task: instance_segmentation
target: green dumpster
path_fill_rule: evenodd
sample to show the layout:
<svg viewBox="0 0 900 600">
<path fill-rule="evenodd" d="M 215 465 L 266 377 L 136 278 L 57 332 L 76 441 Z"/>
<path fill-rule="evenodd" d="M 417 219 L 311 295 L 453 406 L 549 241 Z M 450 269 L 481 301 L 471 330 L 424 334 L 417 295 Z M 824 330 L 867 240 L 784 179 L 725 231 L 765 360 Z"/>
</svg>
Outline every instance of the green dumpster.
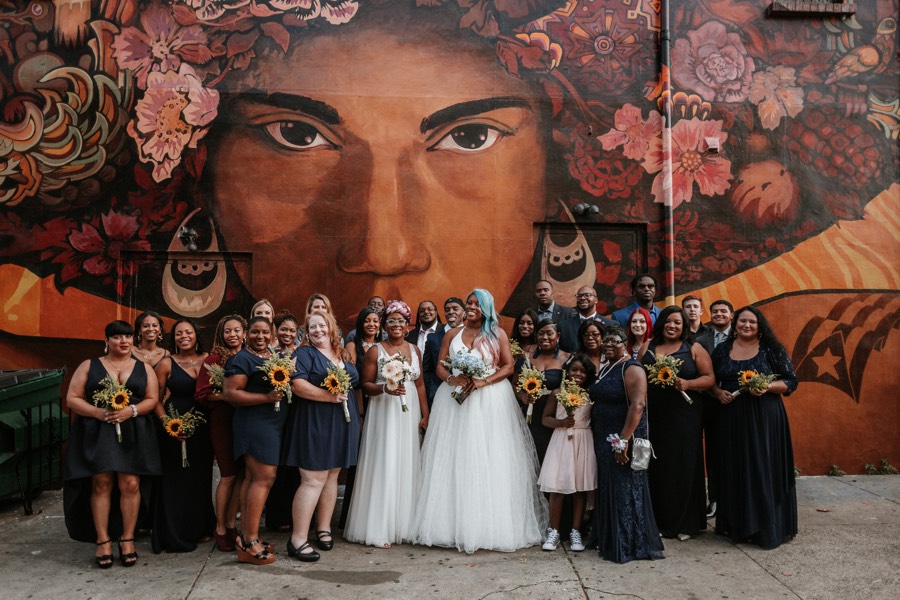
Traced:
<svg viewBox="0 0 900 600">
<path fill-rule="evenodd" d="M 31 500 L 41 489 L 59 484 L 62 479 L 62 445 L 68 437 L 69 419 L 61 410 L 60 386 L 64 375 L 64 369 L 33 369 L 13 371 L 0 371 L 0 499 L 18 496 L 22 499 L 25 514 L 32 514 Z"/>
</svg>

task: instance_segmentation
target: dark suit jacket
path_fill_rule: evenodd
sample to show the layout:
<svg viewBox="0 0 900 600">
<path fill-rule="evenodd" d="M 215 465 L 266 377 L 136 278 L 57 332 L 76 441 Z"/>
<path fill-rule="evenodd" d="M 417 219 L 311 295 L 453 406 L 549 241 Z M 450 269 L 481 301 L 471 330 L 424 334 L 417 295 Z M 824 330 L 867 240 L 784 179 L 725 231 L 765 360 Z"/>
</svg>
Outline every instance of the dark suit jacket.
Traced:
<svg viewBox="0 0 900 600">
<path fill-rule="evenodd" d="M 442 381 L 436 376 L 436 369 L 438 362 L 440 349 L 445 332 L 443 324 L 436 331 L 427 338 L 422 360 L 423 381 L 425 388 L 429 410 L 432 405 L 435 394 Z M 415 344 L 415 340 L 411 343 Z"/>
<path fill-rule="evenodd" d="M 717 331 L 713 326 L 707 326 L 705 330 L 704 330 L 695 337 L 694 342 L 699 344 L 706 349 L 710 356 L 712 356 L 715 345 L 715 335 Z"/>
<path fill-rule="evenodd" d="M 579 342 L 577 334 L 582 322 L 581 316 L 576 314 L 576 316 L 567 318 L 562 320 L 558 323 L 560 332 L 559 347 L 564 351 L 570 353 L 577 351 L 579 347 Z M 594 318 L 601 326 L 604 329 L 610 325 L 618 325 L 615 321 L 599 315 Z"/>
<path fill-rule="evenodd" d="M 563 306 L 558 303 L 554 303 L 552 313 L 552 319 L 558 323 L 567 318 L 577 316 L 577 312 L 575 308 Z M 533 309 L 540 314 L 540 312 L 537 306 Z"/>
</svg>

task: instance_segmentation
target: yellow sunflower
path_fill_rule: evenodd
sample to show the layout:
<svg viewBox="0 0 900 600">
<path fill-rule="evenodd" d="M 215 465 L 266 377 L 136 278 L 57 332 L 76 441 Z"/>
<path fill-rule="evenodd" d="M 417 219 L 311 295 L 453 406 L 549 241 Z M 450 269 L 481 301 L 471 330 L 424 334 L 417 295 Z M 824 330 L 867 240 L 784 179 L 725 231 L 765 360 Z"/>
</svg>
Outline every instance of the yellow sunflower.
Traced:
<svg viewBox="0 0 900 600">
<path fill-rule="evenodd" d="M 744 384 L 748 384 L 758 374 L 752 370 L 746 370 L 739 373 L 740 382 Z"/>
<path fill-rule="evenodd" d="M 668 367 L 663 367 L 658 371 L 657 379 L 662 383 L 666 383 L 672 380 L 675 376 L 674 372 Z"/>
<path fill-rule="evenodd" d="M 110 401 L 110 407 L 114 410 L 120 410 L 126 407 L 130 404 L 130 400 L 127 391 L 121 390 L 123 391 L 117 391 L 112 397 Z"/>
<path fill-rule="evenodd" d="M 584 403 L 584 398 L 580 395 L 572 393 L 568 393 L 567 396 L 567 405 L 571 407 L 581 407 Z"/>
<path fill-rule="evenodd" d="M 327 391 L 333 394 L 336 394 L 340 392 L 340 383 L 335 375 L 330 374 L 324 379 L 323 385 Z"/>
<path fill-rule="evenodd" d="M 269 380 L 273 386 L 280 386 L 285 384 L 290 379 L 290 373 L 286 368 L 279 366 L 275 366 L 269 373 Z"/>
<path fill-rule="evenodd" d="M 176 438 L 180 436 L 183 428 L 183 422 L 181 418 L 169 418 L 165 425 L 165 429 L 168 434 L 172 437 L 176 437 Z"/>
<path fill-rule="evenodd" d="M 536 393 L 540 389 L 542 385 L 540 380 L 536 378 L 532 377 L 532 378 L 527 379 L 523 386 L 525 392 L 530 395 Z"/>
</svg>

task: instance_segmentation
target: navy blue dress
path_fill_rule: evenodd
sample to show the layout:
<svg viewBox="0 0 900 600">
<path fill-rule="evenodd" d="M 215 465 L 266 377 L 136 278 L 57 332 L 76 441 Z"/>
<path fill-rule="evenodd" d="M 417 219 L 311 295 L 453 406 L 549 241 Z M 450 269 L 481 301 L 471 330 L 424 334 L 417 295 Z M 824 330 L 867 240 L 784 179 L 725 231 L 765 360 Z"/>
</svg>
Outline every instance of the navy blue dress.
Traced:
<svg viewBox="0 0 900 600">
<path fill-rule="evenodd" d="M 794 537 L 798 529 L 796 485 L 791 435 L 787 416 L 781 395 L 767 392 L 758 398 L 743 392 L 730 403 L 721 406 L 716 415 L 718 450 L 716 454 L 719 485 L 716 532 L 729 536 L 736 543 L 749 540 L 765 549 L 775 548 Z M 759 354 L 748 360 L 734 360 L 729 356 L 734 340 L 730 339 L 718 345 L 713 354 L 713 367 L 720 388 L 734 393 L 738 388 L 739 371 L 749 370 L 776 375 L 787 384 L 789 395 L 796 389 L 798 382 L 791 361 L 784 350 L 768 348 L 761 341 Z"/>
<path fill-rule="evenodd" d="M 543 395 L 534 402 L 531 422 L 528 426 L 532 436 L 538 456 L 539 464 L 542 464 L 554 430 L 544 425 L 542 421 L 543 412 L 550 395 Z M 543 371 L 545 379 L 544 385 L 546 389 L 553 391 L 558 389 L 561 385 L 563 377 L 563 370 L 559 368 L 554 368 Z M 518 378 L 524 365 L 524 360 L 520 358 L 516 363 L 514 387 L 517 385 Z M 524 416 L 527 412 L 527 406 L 520 406 Z M 554 359 L 559 357 L 559 348 L 554 354 Z M 532 357 L 537 359 L 537 351 Z"/>
<path fill-rule="evenodd" d="M 629 411 L 624 384 L 624 369 L 632 366 L 641 367 L 636 360 L 630 359 L 622 365 L 613 366 L 610 372 L 589 387 L 590 398 L 593 403 L 591 419 L 598 472 L 598 484 L 594 514 L 594 534 L 599 546 L 599 555 L 605 559 L 619 563 L 626 563 L 636 559 L 663 559 L 663 546 L 655 522 L 646 471 L 633 471 L 629 465 L 618 465 L 607 436 L 613 433 L 620 434 Z M 647 438 L 647 419 L 645 411 L 633 435 Z"/>
<path fill-rule="evenodd" d="M 153 509 L 152 548 L 154 552 L 192 552 L 201 538 L 212 535 L 216 521 L 211 495 L 213 455 L 208 411 L 195 401 L 196 380 L 173 360 L 166 387 L 171 394 L 165 404 L 166 413 L 171 405 L 181 416 L 190 410 L 202 415 L 207 421 L 200 424 L 186 443 L 189 467 L 182 467 L 181 441 L 168 435 L 162 426 L 158 427 L 160 452 L 163 471 Z"/>
<path fill-rule="evenodd" d="M 648 383 L 648 402 L 649 436 L 657 458 L 651 461 L 648 471 L 649 483 L 657 526 L 664 537 L 673 538 L 680 533 L 693 535 L 706 528 L 706 501 L 702 438 L 703 404 L 702 394 L 694 391 L 687 392 L 695 401 L 690 405 L 674 387 L 663 387 Z M 691 344 L 683 342 L 678 350 L 672 353 L 672 357 L 683 361 L 678 377 L 685 380 L 696 379 L 699 374 L 691 353 Z M 642 361 L 646 366 L 655 363 L 655 345 L 652 341 Z"/>
<path fill-rule="evenodd" d="M 276 411 L 272 403 L 247 406 L 237 406 L 233 420 L 234 442 L 235 450 L 234 455 L 236 460 L 248 453 L 259 462 L 269 465 L 278 465 L 284 429 L 288 413 L 288 402 L 282 399 L 280 411 Z M 225 378 L 239 374 L 246 375 L 248 379 L 245 391 L 252 393 L 268 394 L 273 388 L 266 378 L 266 374 L 258 368 L 266 361 L 243 348 L 225 364 Z"/>
<path fill-rule="evenodd" d="M 123 441 L 118 443 L 114 425 L 93 418 L 75 415 L 70 430 L 64 472 L 64 508 L 66 525 L 71 538 L 79 541 L 96 542 L 96 536 L 90 506 L 91 476 L 106 472 L 127 473 L 141 476 L 141 513 L 139 524 L 148 519 L 153 476 L 162 473 L 156 430 L 156 420 L 152 413 L 128 419 L 120 424 Z M 134 358 L 133 370 L 124 385 L 131 393 L 131 404 L 142 402 L 146 392 L 147 376 L 145 365 Z M 91 358 L 84 396 L 91 403 L 93 394 L 101 388 L 100 383 L 108 374 L 99 358 Z M 117 539 L 122 533 L 118 486 L 114 484 L 108 525 L 111 538 Z"/>
<path fill-rule="evenodd" d="M 315 401 L 295 396 L 288 423 L 283 459 L 284 464 L 308 470 L 319 471 L 356 466 L 360 439 L 360 421 L 354 393 L 350 390 L 348 404 L 351 420 L 347 424 L 341 404 Z M 314 346 L 303 346 L 295 352 L 297 371 L 292 378 L 305 380 L 320 388 L 331 361 Z M 345 360 L 344 368 L 350 376 L 353 389 L 358 386 L 359 378 L 356 368 Z"/>
</svg>

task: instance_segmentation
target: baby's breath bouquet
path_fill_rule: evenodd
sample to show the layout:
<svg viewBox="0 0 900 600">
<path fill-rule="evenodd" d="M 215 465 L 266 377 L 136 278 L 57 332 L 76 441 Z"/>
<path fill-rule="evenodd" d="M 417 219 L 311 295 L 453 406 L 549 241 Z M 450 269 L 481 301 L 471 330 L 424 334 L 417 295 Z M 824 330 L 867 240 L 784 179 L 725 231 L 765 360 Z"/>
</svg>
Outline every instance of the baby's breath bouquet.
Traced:
<svg viewBox="0 0 900 600">
<path fill-rule="evenodd" d="M 564 378 L 560 388 L 556 395 L 557 401 L 564 409 L 567 415 L 571 416 L 581 407 L 589 403 L 589 397 L 587 391 L 573 381 Z M 573 428 L 567 428 L 567 438 L 572 440 L 573 434 Z"/>
<path fill-rule="evenodd" d="M 522 370 L 518 378 L 516 390 L 524 392 L 536 402 L 541 397 L 550 393 L 545 386 L 545 377 L 543 372 L 527 364 Z M 530 424 L 532 421 L 534 402 L 528 404 L 526 415 L 526 422 Z"/>
<path fill-rule="evenodd" d="M 294 363 L 291 359 L 276 352 L 260 366 L 258 368 L 266 374 L 266 378 L 273 388 L 283 393 L 286 397 L 289 404 L 292 398 L 291 384 L 290 380 L 295 371 Z M 274 411 L 280 411 L 280 401 L 274 403 Z"/>
<path fill-rule="evenodd" d="M 739 372 L 738 380 L 740 387 L 733 395 L 735 397 L 744 392 L 748 392 L 752 391 L 763 392 L 767 390 L 770 383 L 777 379 L 777 375 L 769 374 L 763 374 L 753 370 L 745 370 Z"/>
<path fill-rule="evenodd" d="M 93 403 L 100 408 L 104 408 L 109 411 L 119 411 L 129 406 L 131 402 L 131 392 L 122 384 L 107 374 L 100 382 L 101 388 L 92 395 Z M 114 424 L 118 442 L 122 442 L 122 434 L 120 425 L 117 420 Z"/>
<path fill-rule="evenodd" d="M 168 408 L 168 414 L 162 418 L 164 428 L 168 435 L 181 441 L 182 468 L 189 467 L 187 456 L 186 440 L 193 435 L 200 424 L 206 422 L 205 418 L 193 408 L 180 414 L 171 403 Z"/>
<path fill-rule="evenodd" d="M 681 359 L 674 358 L 670 355 L 655 355 L 655 361 L 653 364 L 646 366 L 648 373 L 648 381 L 652 384 L 662 387 L 674 387 L 679 371 L 683 363 Z M 679 391 L 688 404 L 694 404 L 691 398 L 685 391 Z"/>
<path fill-rule="evenodd" d="M 327 369 L 325 378 L 320 386 L 324 388 L 330 393 L 335 395 L 348 393 L 351 387 L 351 380 L 349 375 L 345 369 L 339 365 L 331 363 Z M 342 402 L 343 411 L 346 423 L 350 423 L 351 419 L 346 397 Z"/>
<path fill-rule="evenodd" d="M 488 373 L 488 368 L 484 361 L 479 356 L 467 351 L 461 350 L 442 361 L 442 365 L 455 375 L 462 375 L 467 377 L 472 380 L 485 377 Z M 472 391 L 466 392 L 462 386 L 456 386 L 450 395 L 461 405 Z"/>
</svg>

